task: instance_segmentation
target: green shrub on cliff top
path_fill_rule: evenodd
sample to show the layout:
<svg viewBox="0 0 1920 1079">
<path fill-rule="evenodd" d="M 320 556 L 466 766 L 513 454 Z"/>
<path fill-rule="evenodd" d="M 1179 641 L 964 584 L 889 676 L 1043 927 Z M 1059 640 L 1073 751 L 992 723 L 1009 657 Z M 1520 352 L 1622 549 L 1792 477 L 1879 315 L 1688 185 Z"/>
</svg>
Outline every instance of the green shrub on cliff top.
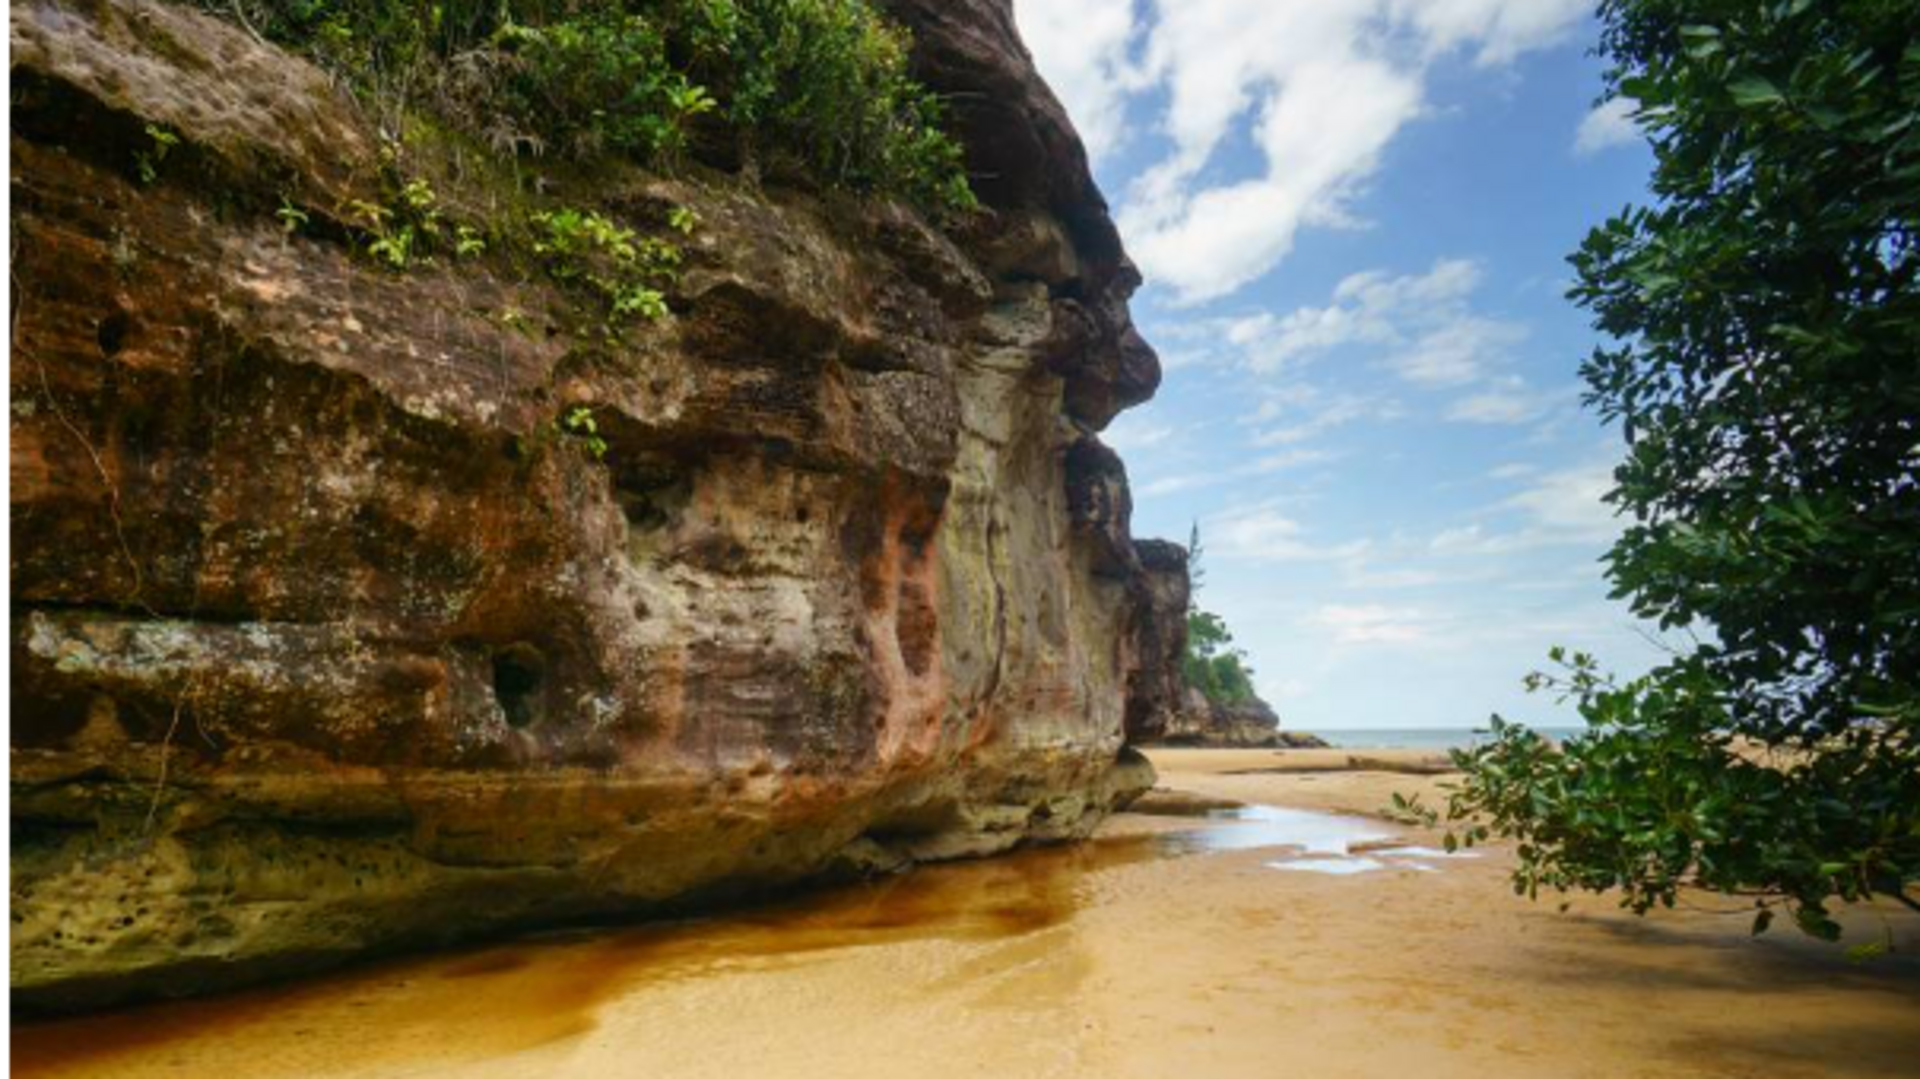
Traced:
<svg viewBox="0 0 1920 1079">
<path fill-rule="evenodd" d="M 1186 619 L 1186 641 L 1181 660 L 1182 682 L 1216 705 L 1231 706 L 1249 703 L 1258 698 L 1252 679 L 1255 672 L 1247 664 L 1247 654 L 1233 644 L 1234 638 L 1220 615 L 1203 610 L 1190 598 Z M 1203 551 L 1197 522 L 1193 527 L 1188 548 L 1188 563 L 1191 597 L 1196 597 L 1204 580 L 1201 558 Z"/>
<path fill-rule="evenodd" d="M 649 161 L 672 160 L 685 149 L 689 123 L 715 106 L 712 97 L 668 60 L 666 37 L 658 26 L 638 16 L 614 10 L 587 14 L 541 26 L 506 23 L 490 37 L 496 75 L 490 79 L 466 79 L 467 86 L 485 95 L 474 111 L 496 122 L 504 115 L 522 123 L 539 122 L 537 144 L 555 145 L 571 155 L 583 158 L 610 151 Z"/>
<path fill-rule="evenodd" d="M 706 12 L 704 28 L 692 36 L 697 70 L 726 102 L 727 116 L 739 129 L 761 135 L 773 146 L 798 156 L 828 182 L 859 188 L 895 191 L 939 207 L 969 208 L 975 203 L 965 179 L 960 147 L 940 130 L 943 111 L 939 99 L 908 75 L 909 34 L 877 16 L 862 0 L 692 0 L 691 6 Z"/>
<path fill-rule="evenodd" d="M 236 15 L 263 36 L 304 53 L 345 77 L 369 100 L 387 110 L 432 109 L 510 153 L 556 152 L 583 159 L 614 152 L 654 166 L 670 165 L 688 150 L 697 124 L 732 132 L 745 152 L 759 159 L 794 161 L 824 184 L 904 197 L 939 210 L 972 208 L 959 145 L 942 131 L 942 101 L 908 74 L 909 36 L 862 0 L 449 0 L 432 4 L 390 0 L 201 0 L 215 14 Z"/>
<path fill-rule="evenodd" d="M 1182 657 L 1182 676 L 1186 685 L 1198 691 L 1212 703 L 1229 706 L 1252 702 L 1257 695 L 1252 682 L 1253 671 L 1246 664 L 1246 653 L 1233 645 L 1233 638 L 1220 616 L 1195 608 L 1189 611 L 1187 617 L 1187 647 Z"/>
</svg>

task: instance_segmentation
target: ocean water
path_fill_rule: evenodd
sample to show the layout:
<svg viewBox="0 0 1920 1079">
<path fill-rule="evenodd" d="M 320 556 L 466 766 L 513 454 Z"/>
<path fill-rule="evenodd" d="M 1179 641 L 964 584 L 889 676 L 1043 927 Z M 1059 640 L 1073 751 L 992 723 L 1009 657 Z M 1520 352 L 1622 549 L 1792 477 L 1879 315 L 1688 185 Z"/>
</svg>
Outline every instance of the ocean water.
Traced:
<svg viewBox="0 0 1920 1079">
<path fill-rule="evenodd" d="M 1379 728 L 1375 729 L 1320 730 L 1312 731 L 1337 748 L 1365 749 L 1396 748 L 1442 750 L 1466 748 L 1486 739 L 1487 733 L 1484 728 Z M 1560 740 L 1581 732 L 1585 728 L 1563 727 L 1540 727 L 1535 729 L 1547 737 Z"/>
</svg>

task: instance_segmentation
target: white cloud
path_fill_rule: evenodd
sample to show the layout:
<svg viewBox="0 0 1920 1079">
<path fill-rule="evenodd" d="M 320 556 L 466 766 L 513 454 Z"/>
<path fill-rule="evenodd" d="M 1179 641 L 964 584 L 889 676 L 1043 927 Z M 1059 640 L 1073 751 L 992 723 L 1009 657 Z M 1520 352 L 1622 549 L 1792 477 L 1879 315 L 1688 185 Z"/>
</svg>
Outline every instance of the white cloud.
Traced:
<svg viewBox="0 0 1920 1079">
<path fill-rule="evenodd" d="M 1332 459 L 1333 453 L 1324 453 L 1309 459 L 1304 455 L 1315 452 L 1303 447 L 1332 432 L 1356 424 L 1374 425 L 1404 419 L 1405 411 L 1398 401 L 1391 398 L 1328 390 L 1310 381 L 1292 379 L 1263 387 L 1260 407 L 1239 418 L 1240 425 L 1254 428 L 1246 443 L 1253 448 L 1265 450 L 1279 449 L 1296 455 L 1286 460 L 1293 464 Z"/>
<path fill-rule="evenodd" d="M 1105 0 L 1093 4 L 1083 0 L 1017 0 L 1014 11 L 1020 33 L 1046 80 L 1067 109 L 1090 155 L 1095 161 L 1119 148 L 1126 131 L 1127 91 L 1139 83 L 1129 56 L 1139 30 L 1134 0 Z"/>
<path fill-rule="evenodd" d="M 1541 474 L 1518 493 L 1491 508 L 1494 513 L 1517 515 L 1522 523 L 1516 528 L 1497 530 L 1479 522 L 1439 532 L 1428 543 L 1428 550 L 1435 555 L 1457 557 L 1494 557 L 1558 546 L 1602 547 L 1618 536 L 1625 525 L 1602 498 L 1613 487 L 1612 463 L 1596 461 L 1578 467 Z"/>
<path fill-rule="evenodd" d="M 1362 420 L 1389 420 L 1399 417 L 1398 407 L 1390 402 L 1377 402 L 1355 395 L 1342 394 L 1329 397 L 1304 415 L 1288 417 L 1290 422 L 1263 429 L 1250 440 L 1255 447 L 1291 446 L 1309 441 L 1337 428 Z M 1268 418 L 1287 416 L 1286 412 L 1276 412 Z"/>
<path fill-rule="evenodd" d="M 1378 169 L 1384 152 L 1401 130 L 1427 112 L 1428 69 L 1441 57 L 1464 52 L 1482 67 L 1495 67 L 1562 39 L 1589 7 L 1585 0 L 1155 0 L 1148 21 L 1130 0 L 1018 0 L 1019 20 L 1045 75 L 1054 83 L 1096 154 L 1111 151 L 1125 128 L 1129 102 L 1165 103 L 1158 127 L 1168 143 L 1159 160 L 1137 177 L 1120 206 L 1120 227 L 1149 280 L 1169 285 L 1180 303 L 1217 299 L 1262 276 L 1286 257 L 1303 227 L 1354 227 L 1352 203 Z M 1259 159 L 1250 173 L 1222 174 L 1223 147 L 1244 136 Z"/>
<path fill-rule="evenodd" d="M 1406 349 L 1389 361 L 1389 366 L 1407 381 L 1430 386 L 1456 386 L 1471 383 L 1486 375 L 1490 362 L 1526 339 L 1525 327 L 1473 315 L 1462 310 L 1446 314 L 1438 325 L 1424 333 Z"/>
<path fill-rule="evenodd" d="M 1614 147 L 1631 144 L 1641 139 L 1641 133 L 1631 117 L 1635 105 L 1628 98 L 1612 98 L 1596 107 L 1584 117 L 1576 133 L 1574 151 L 1577 156 L 1590 156 Z"/>
<path fill-rule="evenodd" d="M 1171 425 L 1154 424 L 1139 410 L 1122 413 L 1100 436 L 1102 441 L 1117 452 L 1128 454 L 1140 452 L 1164 445 L 1178 433 Z"/>
<path fill-rule="evenodd" d="M 1484 277 L 1480 266 L 1470 259 L 1441 259 L 1424 273 L 1395 276 L 1379 270 L 1350 275 L 1337 285 L 1327 306 L 1301 307 L 1281 317 L 1268 313 L 1209 321 L 1226 348 L 1239 351 L 1244 367 L 1262 374 L 1283 373 L 1328 352 L 1363 346 L 1383 350 L 1383 365 L 1407 383 L 1421 389 L 1458 391 L 1463 394 L 1434 412 L 1447 421 L 1488 425 L 1521 425 L 1541 420 L 1563 402 L 1567 393 L 1536 390 L 1520 377 L 1504 373 L 1529 335 L 1527 326 L 1481 314 L 1471 302 Z M 1317 391 L 1295 378 L 1282 385 L 1289 397 L 1271 389 L 1253 423 L 1282 419 L 1298 404 L 1319 405 L 1321 413 L 1264 430 L 1254 438 L 1258 447 L 1301 443 L 1335 426 L 1360 419 L 1397 419 L 1403 414 L 1398 403 L 1386 402 L 1376 412 L 1359 400 L 1314 401 Z"/>
<path fill-rule="evenodd" d="M 1417 23 L 1425 32 L 1431 54 L 1478 43 L 1476 62 L 1484 66 L 1508 63 L 1524 52 L 1559 42 L 1590 5 L 1572 0 L 1393 0 L 1395 12 Z"/>
<path fill-rule="evenodd" d="M 1382 271 L 1370 271 L 1349 275 L 1335 287 L 1335 301 L 1350 301 L 1365 309 L 1390 311 L 1414 305 L 1449 304 L 1463 300 L 1478 288 L 1484 276 L 1480 266 L 1470 259 L 1440 259 L 1425 275 L 1393 277 Z"/>
<path fill-rule="evenodd" d="M 1566 537 L 1557 537 L 1537 529 L 1494 531 L 1479 523 L 1441 531 L 1429 543 L 1430 552 L 1438 556 L 1479 558 L 1506 556 L 1567 542 Z"/>
<path fill-rule="evenodd" d="M 1179 370 L 1196 368 L 1211 362 L 1215 357 L 1205 349 L 1184 348 L 1165 349 L 1159 352 L 1160 364 L 1163 373 L 1169 373 Z"/>
<path fill-rule="evenodd" d="M 1269 677 L 1256 674 L 1255 681 L 1260 696 L 1270 704 L 1280 708 L 1306 695 L 1312 688 L 1311 683 L 1299 678 L 1291 678 Z"/>
<path fill-rule="evenodd" d="M 1261 508 L 1232 514 L 1210 520 L 1215 537 L 1209 543 L 1222 552 L 1260 550 L 1276 542 L 1292 542 L 1304 530 L 1300 524 L 1270 508 Z"/>
<path fill-rule="evenodd" d="M 1332 460 L 1336 456 L 1328 451 L 1295 447 L 1261 456 L 1240 470 L 1242 474 L 1253 475 L 1269 474 Z"/>
<path fill-rule="evenodd" d="M 1387 643 L 1392 644 L 1414 643 L 1427 639 L 1429 626 L 1418 609 L 1389 607 L 1378 605 L 1353 605 L 1327 604 L 1314 611 L 1313 623 L 1333 632 L 1335 643 L 1350 644 Z"/>
<path fill-rule="evenodd" d="M 1283 316 L 1264 313 L 1212 322 L 1226 346 L 1238 350 L 1247 369 L 1273 374 L 1343 347 L 1372 346 L 1386 349 L 1385 366 L 1412 385 L 1430 389 L 1480 388 L 1443 411 L 1447 420 L 1487 424 L 1519 424 L 1540 418 L 1558 398 L 1531 390 L 1521 378 L 1497 373 L 1529 335 L 1526 326 L 1478 314 L 1470 303 L 1484 276 L 1479 264 L 1467 259 L 1442 259 L 1424 273 L 1396 276 L 1378 270 L 1355 274 L 1339 282 L 1327 306 L 1299 308 Z M 1310 422 L 1270 430 L 1257 437 L 1257 445 L 1278 445 L 1301 441 L 1333 426 L 1369 415 L 1358 403 L 1349 403 Z M 1260 419 L 1276 418 L 1285 411 L 1270 398 Z M 1395 418 L 1398 407 L 1392 405 L 1381 418 Z"/>
<path fill-rule="evenodd" d="M 1401 590 L 1420 588 L 1428 588 L 1436 585 L 1458 583 L 1464 579 L 1461 575 L 1444 574 L 1429 570 L 1403 568 L 1399 569 L 1375 569 L 1362 565 L 1357 565 L 1346 571 L 1341 583 L 1347 587 L 1360 589 Z"/>
<path fill-rule="evenodd" d="M 1225 477 L 1218 473 L 1188 473 L 1159 478 L 1133 487 L 1131 493 L 1136 500 L 1166 496 L 1183 491 L 1215 485 L 1224 481 Z"/>
<path fill-rule="evenodd" d="M 1218 322 L 1222 338 L 1240 351 L 1246 366 L 1257 372 L 1269 373 L 1322 353 L 1350 345 L 1400 346 L 1407 352 L 1403 373 L 1413 381 L 1445 382 L 1454 380 L 1444 369 L 1461 367 L 1461 355 L 1477 363 L 1477 352 L 1502 347 L 1525 337 L 1525 328 L 1472 315 L 1466 302 L 1484 277 L 1478 264 L 1468 259 L 1442 259 L 1423 274 L 1393 276 L 1378 270 L 1350 275 L 1338 284 L 1327 307 L 1301 307 L 1283 316 L 1264 313 Z"/>
<path fill-rule="evenodd" d="M 1453 402 L 1445 416 L 1452 421 L 1488 425 L 1522 425 L 1536 420 L 1552 406 L 1552 396 L 1529 391 L 1522 379 L 1504 378 L 1494 384 Z"/>
<path fill-rule="evenodd" d="M 1203 520 L 1201 528 L 1207 553 L 1225 558 L 1277 562 L 1318 561 L 1351 561 L 1363 557 L 1370 545 L 1365 539 L 1332 546 L 1316 544 L 1306 540 L 1304 527 L 1269 504 L 1233 511 Z"/>
<path fill-rule="evenodd" d="M 1225 295 L 1263 275 L 1291 251 L 1297 229 L 1306 224 L 1338 225 L 1352 223 L 1346 204 L 1361 182 L 1375 170 L 1380 155 L 1397 130 L 1420 110 L 1419 83 L 1384 63 L 1352 57 L 1299 64 L 1262 94 L 1260 118 L 1251 135 L 1269 165 L 1263 176 L 1209 187 L 1195 187 L 1197 176 L 1212 157 L 1222 133 L 1214 129 L 1218 102 L 1191 103 L 1196 94 L 1222 92 L 1212 70 L 1189 80 L 1189 65 L 1208 66 L 1201 57 L 1180 54 L 1173 63 L 1176 156 L 1144 175 L 1121 210 L 1120 223 L 1135 257 L 1150 276 L 1172 287 L 1182 302 L 1197 302 Z M 1201 114 L 1197 133 L 1180 131 L 1182 111 Z M 1236 5 L 1182 2 L 1179 11 Z M 1248 87 L 1225 91 L 1230 104 Z M 1273 77 L 1256 71 L 1244 73 L 1256 80 Z"/>
<path fill-rule="evenodd" d="M 1276 371 L 1296 359 L 1358 341 L 1380 340 L 1387 327 L 1362 322 L 1355 311 L 1335 306 L 1326 308 L 1301 308 L 1281 318 L 1266 312 L 1225 322 L 1222 326 L 1224 339 L 1239 350 L 1249 368 L 1262 372 Z"/>
<path fill-rule="evenodd" d="M 1548 473 L 1505 502 L 1505 506 L 1525 513 L 1537 528 L 1559 535 L 1593 541 L 1612 540 L 1624 527 L 1612 506 L 1602 500 L 1614 485 L 1612 462 L 1597 461 L 1580 467 Z"/>
</svg>

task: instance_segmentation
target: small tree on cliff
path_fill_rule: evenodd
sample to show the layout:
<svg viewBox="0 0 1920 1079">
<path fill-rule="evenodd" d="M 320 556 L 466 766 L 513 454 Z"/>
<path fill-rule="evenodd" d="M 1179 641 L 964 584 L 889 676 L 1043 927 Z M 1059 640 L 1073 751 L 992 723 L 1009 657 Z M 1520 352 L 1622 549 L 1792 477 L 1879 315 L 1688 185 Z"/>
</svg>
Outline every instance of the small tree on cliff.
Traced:
<svg viewBox="0 0 1920 1079">
<path fill-rule="evenodd" d="M 1584 365 L 1588 403 L 1623 429 L 1629 450 L 1608 499 L 1632 519 L 1606 560 L 1616 595 L 1665 628 L 1703 628 L 1710 639 L 1641 678 L 1618 683 L 1586 656 L 1554 652 L 1566 673 L 1532 680 L 1574 699 L 1590 730 L 1561 749 L 1496 718 L 1492 743 L 1461 755 L 1466 773 L 1449 806 L 1470 840 L 1498 834 L 1518 839 L 1517 888 L 1617 890 L 1635 911 L 1672 904 L 1688 884 L 1753 899 L 1757 933 L 1783 908 L 1808 934 L 1838 938 L 1829 905 L 1883 896 L 1916 906 L 1909 891 L 1920 878 L 1920 303 L 1920 5 L 1906 0 L 1608 0 L 1601 4 L 1610 90 L 1632 102 L 1657 154 L 1653 207 L 1629 209 L 1593 231 L 1572 260 L 1579 279 L 1571 294 L 1615 341 Z"/>
<path fill-rule="evenodd" d="M 1191 598 L 1187 615 L 1187 644 L 1182 659 L 1182 675 L 1186 685 L 1197 690 L 1211 702 L 1224 705 L 1242 704 L 1257 698 L 1252 682 L 1253 670 L 1246 665 L 1247 653 L 1233 646 L 1233 639 L 1221 616 L 1202 610 Z M 1196 596 L 1204 579 L 1201 562 L 1202 546 L 1197 521 L 1191 531 L 1188 552 L 1190 596 Z"/>
</svg>

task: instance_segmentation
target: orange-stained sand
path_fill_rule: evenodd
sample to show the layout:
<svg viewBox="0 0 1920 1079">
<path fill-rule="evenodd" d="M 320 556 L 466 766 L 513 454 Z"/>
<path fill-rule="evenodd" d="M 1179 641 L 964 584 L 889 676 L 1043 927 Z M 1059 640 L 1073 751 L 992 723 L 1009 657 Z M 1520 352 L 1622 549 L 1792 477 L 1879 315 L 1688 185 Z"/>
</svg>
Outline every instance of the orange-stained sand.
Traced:
<svg viewBox="0 0 1920 1079">
<path fill-rule="evenodd" d="M 1920 1077 L 1920 919 L 1902 911 L 1858 911 L 1847 920 L 1859 938 L 1891 930 L 1903 954 L 1861 966 L 1790 932 L 1749 939 L 1749 917 L 1684 910 L 1637 920 L 1603 899 L 1577 898 L 1569 915 L 1510 895 L 1501 852 L 1424 873 L 1402 867 L 1347 877 L 1272 870 L 1273 849 L 1194 854 L 1179 835 L 1208 824 L 1192 817 L 1124 815 L 1093 844 L 946 867 L 709 920 L 552 938 L 382 964 L 342 976 L 236 996 L 13 1029 L 16 1075 L 253 1077 L 338 1076 L 898 1076 L 1449 1077 Z M 1232 800 L 1335 811 L 1371 813 L 1395 790 L 1432 790 L 1434 777 L 1344 770 L 1340 752 L 1156 751 L 1162 786 Z"/>
</svg>

